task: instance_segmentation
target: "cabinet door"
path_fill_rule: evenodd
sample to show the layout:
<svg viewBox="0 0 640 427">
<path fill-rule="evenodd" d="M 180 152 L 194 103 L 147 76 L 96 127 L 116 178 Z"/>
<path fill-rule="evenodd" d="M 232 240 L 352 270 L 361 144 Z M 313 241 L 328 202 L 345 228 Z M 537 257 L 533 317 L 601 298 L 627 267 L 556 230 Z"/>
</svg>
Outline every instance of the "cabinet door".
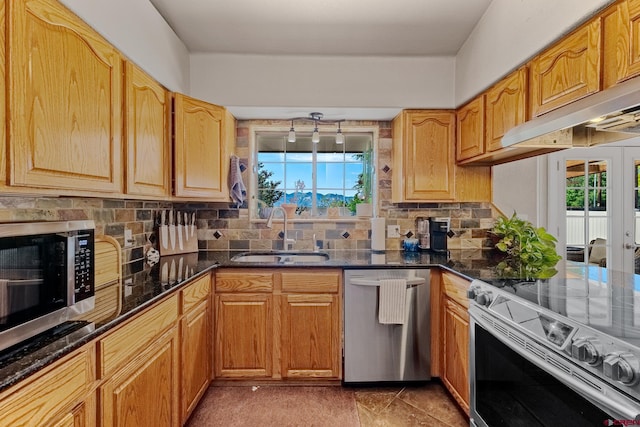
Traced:
<svg viewBox="0 0 640 427">
<path fill-rule="evenodd" d="M 248 294 L 218 294 L 215 298 L 215 354 L 214 361 L 216 378 L 272 377 L 272 358 L 273 328 L 272 299 L 271 294 Z"/>
<path fill-rule="evenodd" d="M 94 425 L 91 420 L 95 418 L 95 402 L 90 391 L 91 384 L 95 381 L 95 375 L 93 347 L 89 346 L 79 351 L 32 379 L 28 379 L 0 394 L 0 425 L 7 426 L 38 426 L 54 424 L 65 425 Z"/>
<path fill-rule="evenodd" d="M 82 402 L 65 415 L 57 422 L 52 425 L 52 427 L 91 427 L 96 425 L 96 405 L 95 394 L 92 397 Z"/>
<path fill-rule="evenodd" d="M 340 306 L 338 294 L 290 294 L 281 296 L 282 306 L 282 336 L 281 340 L 282 356 L 282 376 L 286 378 L 340 378 L 341 337 Z"/>
<path fill-rule="evenodd" d="M 501 140 L 505 133 L 511 129 L 525 122 L 527 117 L 527 68 L 521 68 L 505 78 L 488 90 L 486 94 L 485 137 L 486 151 L 490 152 L 502 148 Z"/>
<path fill-rule="evenodd" d="M 457 120 L 457 131 L 456 158 L 458 161 L 468 159 L 484 153 L 485 149 L 484 139 L 485 95 L 481 95 L 458 110 L 456 116 Z"/>
<path fill-rule="evenodd" d="M 393 201 L 408 201 L 453 200 L 455 195 L 454 180 L 455 152 L 455 113 L 451 111 L 424 110 L 426 111 L 404 111 L 394 124 L 394 158 L 398 157 L 399 163 L 394 159 Z"/>
<path fill-rule="evenodd" d="M 122 59 L 118 51 L 57 1 L 49 0 L 8 1 L 9 10 L 8 108 L 10 185 L 101 192 L 122 192 Z"/>
<path fill-rule="evenodd" d="M 443 374 L 442 381 L 465 411 L 468 415 L 469 409 L 469 374 L 468 370 L 469 358 L 469 319 L 468 314 L 465 309 L 451 299 L 444 297 L 445 304 L 443 315 Z"/>
<path fill-rule="evenodd" d="M 227 135 L 228 131 L 225 125 L 225 108 L 188 97 L 181 94 L 175 94 L 174 107 L 175 138 L 174 142 L 175 160 L 175 195 L 181 197 L 194 197 L 217 201 L 229 201 L 229 192 L 227 182 L 230 159 L 226 149 L 227 139 L 233 138 Z"/>
<path fill-rule="evenodd" d="M 170 102 L 169 93 L 157 82 L 135 65 L 127 61 L 125 67 L 125 115 L 126 175 L 126 194 L 165 197 L 170 195 L 171 155 L 169 134 L 170 128 Z"/>
<path fill-rule="evenodd" d="M 604 58 L 606 70 L 605 88 L 609 86 L 640 74 L 640 35 L 640 0 L 626 0 L 619 3 L 613 13 L 606 14 L 604 23 L 605 27 L 605 45 L 606 49 Z"/>
<path fill-rule="evenodd" d="M 132 360 L 114 375 L 109 378 L 100 388 L 101 404 L 101 426 L 151 426 L 158 427 L 179 425 L 178 415 L 177 382 L 177 361 L 178 349 L 177 330 L 173 328 L 148 346 L 143 352 Z"/>
<path fill-rule="evenodd" d="M 530 85 L 533 117 L 537 116 L 581 98 L 600 90 L 601 60 L 601 26 L 598 18 L 588 24 L 581 27 L 553 47 L 540 54 L 531 63 L 531 80 Z"/>
<path fill-rule="evenodd" d="M 208 387 L 211 376 L 211 361 L 212 347 L 211 342 L 209 301 L 205 300 L 199 305 L 188 312 L 182 320 L 181 372 L 182 376 L 181 398 L 182 402 L 182 422 L 185 422 Z"/>
</svg>

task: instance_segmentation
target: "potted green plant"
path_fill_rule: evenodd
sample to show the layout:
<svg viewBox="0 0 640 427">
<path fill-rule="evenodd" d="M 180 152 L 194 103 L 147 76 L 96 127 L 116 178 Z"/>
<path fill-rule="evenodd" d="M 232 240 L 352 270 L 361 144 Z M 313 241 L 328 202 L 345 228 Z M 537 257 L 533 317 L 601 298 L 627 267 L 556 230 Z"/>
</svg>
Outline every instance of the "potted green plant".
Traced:
<svg viewBox="0 0 640 427">
<path fill-rule="evenodd" d="M 263 163 L 259 162 L 258 165 L 258 196 L 257 200 L 259 205 L 258 214 L 260 218 L 268 218 L 274 205 L 278 201 L 283 197 L 284 192 L 276 189 L 281 183 L 281 181 L 274 181 L 270 179 L 274 172 L 264 169 Z"/>
<path fill-rule="evenodd" d="M 497 271 L 502 278 L 514 278 L 530 280 L 535 279 L 548 279 L 557 273 L 555 266 L 562 257 L 556 253 L 556 238 L 550 234 L 542 227 L 535 228 L 531 222 L 517 217 L 516 212 L 509 218 L 502 216 L 497 219 L 491 232 L 497 240 L 495 244 L 496 249 L 506 254 L 505 258 L 497 264 Z"/>
</svg>

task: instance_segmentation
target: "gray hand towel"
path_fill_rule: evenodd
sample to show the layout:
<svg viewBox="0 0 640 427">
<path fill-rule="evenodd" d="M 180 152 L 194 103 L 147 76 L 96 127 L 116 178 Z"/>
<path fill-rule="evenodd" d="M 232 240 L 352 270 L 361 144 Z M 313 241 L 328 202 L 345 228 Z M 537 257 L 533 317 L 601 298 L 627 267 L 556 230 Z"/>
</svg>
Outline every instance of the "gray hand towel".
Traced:
<svg viewBox="0 0 640 427">
<path fill-rule="evenodd" d="M 235 203 L 239 206 L 243 204 L 246 198 L 246 188 L 243 182 L 241 171 L 240 160 L 236 155 L 232 155 L 229 175 L 230 195 L 234 203 Z"/>
</svg>

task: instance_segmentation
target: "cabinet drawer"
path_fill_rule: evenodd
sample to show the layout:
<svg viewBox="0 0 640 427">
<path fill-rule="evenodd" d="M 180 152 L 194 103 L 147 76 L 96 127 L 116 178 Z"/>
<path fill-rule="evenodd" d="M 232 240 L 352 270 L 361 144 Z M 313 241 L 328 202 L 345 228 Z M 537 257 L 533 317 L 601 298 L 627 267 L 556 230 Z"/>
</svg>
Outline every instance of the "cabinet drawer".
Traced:
<svg viewBox="0 0 640 427">
<path fill-rule="evenodd" d="M 210 295 L 211 285 L 210 275 L 208 274 L 198 279 L 197 279 L 181 291 L 182 293 L 182 313 L 186 313 L 190 309 L 196 306 L 200 302 L 204 300 Z"/>
<path fill-rule="evenodd" d="M 155 338 L 177 321 L 178 313 L 178 296 L 174 295 L 123 326 L 100 341 L 98 345 L 100 358 L 99 370 L 101 378 L 112 374 L 123 364 L 130 360 L 151 342 Z"/>
<path fill-rule="evenodd" d="M 56 366 L 43 375 L 25 385 L 9 389 L 7 393 L 0 395 L 0 424 L 9 426 L 22 425 L 47 425 L 53 417 L 57 416 L 66 408 L 70 410 L 70 406 L 83 399 L 95 377 L 95 373 L 93 369 L 94 359 L 90 351 L 94 347 L 89 347 Z"/>
<path fill-rule="evenodd" d="M 308 269 L 303 271 L 287 272 L 281 273 L 282 287 L 283 292 L 310 293 L 338 293 L 342 274 L 333 271 L 329 272 L 315 271 L 311 273 Z"/>
<path fill-rule="evenodd" d="M 469 306 L 469 301 L 467 295 L 467 289 L 469 288 L 470 282 L 465 279 L 450 273 L 443 273 L 442 277 L 444 294 L 451 299 L 461 305 L 467 310 Z"/>
<path fill-rule="evenodd" d="M 248 269 L 240 272 L 217 272 L 215 278 L 215 286 L 216 292 L 270 292 L 273 290 L 274 276 L 274 272 L 252 272 Z"/>
</svg>

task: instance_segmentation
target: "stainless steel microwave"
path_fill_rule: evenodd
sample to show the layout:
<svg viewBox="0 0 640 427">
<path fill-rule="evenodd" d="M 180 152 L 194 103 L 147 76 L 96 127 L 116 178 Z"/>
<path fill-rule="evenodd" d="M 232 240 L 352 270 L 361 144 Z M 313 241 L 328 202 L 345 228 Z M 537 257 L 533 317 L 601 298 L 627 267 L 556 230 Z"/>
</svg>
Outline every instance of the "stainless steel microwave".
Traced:
<svg viewBox="0 0 640 427">
<path fill-rule="evenodd" d="M 80 221 L 12 223 L 0 224 L 0 350 L 3 350 L 49 329 L 59 325 L 76 316 L 94 308 L 94 240 L 95 226 L 93 221 Z"/>
</svg>

